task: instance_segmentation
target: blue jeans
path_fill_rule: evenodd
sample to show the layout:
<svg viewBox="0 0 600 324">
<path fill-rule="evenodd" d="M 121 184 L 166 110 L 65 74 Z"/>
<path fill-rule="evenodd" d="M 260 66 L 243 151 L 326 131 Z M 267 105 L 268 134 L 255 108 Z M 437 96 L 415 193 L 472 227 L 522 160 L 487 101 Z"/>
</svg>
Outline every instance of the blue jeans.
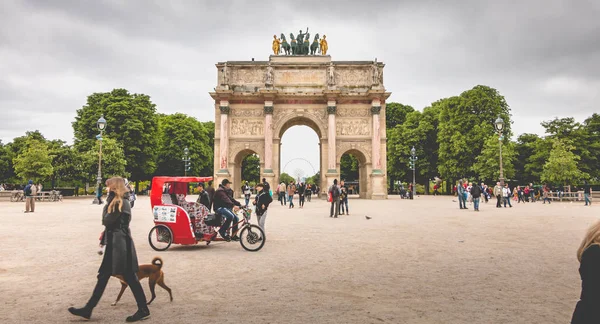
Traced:
<svg viewBox="0 0 600 324">
<path fill-rule="evenodd" d="M 479 197 L 477 198 L 473 198 L 474 211 L 475 210 L 479 211 L 477 210 L 479 210 L 479 206 L 480 198 Z"/>
<path fill-rule="evenodd" d="M 229 209 L 224 207 L 221 207 L 216 210 L 216 213 L 226 218 L 226 220 L 224 224 L 220 227 L 219 232 L 220 233 L 222 237 L 226 235 L 227 231 L 231 225 L 232 221 L 234 223 L 233 228 L 233 233 L 236 233 L 238 229 L 238 225 L 237 224 L 239 220 L 239 219 L 232 210 Z"/>
<path fill-rule="evenodd" d="M 590 204 L 591 206 L 590 194 L 584 193 L 585 205 L 586 205 Z"/>
<path fill-rule="evenodd" d="M 458 195 L 459 202 L 459 206 L 461 209 L 465 208 L 466 210 L 466 199 L 464 194 L 460 193 Z"/>
<path fill-rule="evenodd" d="M 245 195 L 245 206 L 248 206 L 249 204 L 250 199 L 250 195 Z"/>
<path fill-rule="evenodd" d="M 290 207 L 293 207 L 294 206 L 293 201 L 293 197 L 294 197 L 293 195 L 289 195 L 289 199 L 288 197 Z"/>
<path fill-rule="evenodd" d="M 340 201 L 341 212 L 344 213 L 344 211 L 347 215 L 349 213 L 348 204 L 348 199 L 347 197 Z M 345 206 L 345 210 L 344 208 Z"/>
<path fill-rule="evenodd" d="M 507 202 L 509 206 L 512 207 L 510 199 L 510 195 L 509 197 L 503 197 L 504 205 L 505 208 L 507 204 Z"/>
</svg>

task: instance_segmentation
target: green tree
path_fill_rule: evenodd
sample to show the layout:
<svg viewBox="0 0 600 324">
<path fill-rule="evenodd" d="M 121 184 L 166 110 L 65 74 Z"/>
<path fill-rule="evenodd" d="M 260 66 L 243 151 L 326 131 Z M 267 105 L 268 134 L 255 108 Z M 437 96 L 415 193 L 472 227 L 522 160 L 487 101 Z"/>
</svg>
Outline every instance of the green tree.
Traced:
<svg viewBox="0 0 600 324">
<path fill-rule="evenodd" d="M 407 173 L 407 161 L 404 160 L 404 150 L 406 135 L 402 126 L 410 114 L 421 114 L 417 111 L 415 111 L 413 107 L 399 103 L 391 102 L 386 104 L 386 126 L 387 148 L 387 173 L 390 185 L 394 183 L 395 180 L 405 178 Z"/>
<path fill-rule="evenodd" d="M 406 119 L 407 115 L 412 112 L 415 111 L 413 107 L 399 103 L 393 102 L 389 102 L 391 103 L 386 103 L 385 107 L 386 121 L 386 129 L 391 129 L 398 125 L 403 124 Z"/>
<path fill-rule="evenodd" d="M 279 181 L 280 183 L 283 182 L 287 184 L 288 184 L 292 181 L 294 181 L 294 178 L 285 172 L 280 174 Z"/>
<path fill-rule="evenodd" d="M 359 179 L 359 162 L 357 158 L 351 154 L 347 153 L 342 156 L 340 163 L 340 179 L 347 181 L 354 181 Z"/>
<path fill-rule="evenodd" d="M 130 94 L 126 89 L 115 89 L 110 92 L 104 93 L 95 93 L 88 96 L 86 105 L 79 109 L 73 125 L 75 141 L 75 145 L 80 152 L 89 151 L 96 143 L 95 137 L 99 132 L 96 126 L 97 121 L 102 114 L 108 123 L 104 135 L 116 140 L 123 149 L 127 163 L 126 173 L 130 173 L 133 180 L 141 180 L 148 179 L 156 169 L 156 164 L 158 141 L 157 131 L 158 127 L 155 104 L 151 102 L 150 97 L 143 94 Z"/>
<path fill-rule="evenodd" d="M 123 149 L 120 143 L 113 138 L 103 137 L 102 146 L 102 161 L 101 170 L 103 179 L 105 179 L 116 176 L 123 177 L 128 177 L 131 175 L 125 170 L 128 163 L 125 157 Z M 82 157 L 84 167 L 87 172 L 85 172 L 87 180 L 92 182 L 96 180 L 98 170 L 99 154 L 99 140 Z"/>
<path fill-rule="evenodd" d="M 258 155 L 254 154 L 249 154 L 242 160 L 241 173 L 242 177 L 242 181 L 246 181 L 256 183 L 260 182 L 260 159 Z"/>
<path fill-rule="evenodd" d="M 553 141 L 553 147 L 550 153 L 548 160 L 544 165 L 541 180 L 544 182 L 567 185 L 576 183 L 582 179 L 586 178 L 589 176 L 577 168 L 577 161 L 581 158 L 572 152 L 573 146 L 555 138 Z"/>
<path fill-rule="evenodd" d="M 86 177 L 82 172 L 82 155 L 77 152 L 73 147 L 69 146 L 62 140 L 54 140 L 48 142 L 49 154 L 52 160 L 53 169 L 53 173 L 51 177 L 53 188 L 59 185 L 59 183 L 72 183 Z"/>
<path fill-rule="evenodd" d="M 499 116 L 504 120 L 505 124 L 503 133 L 506 138 L 510 138 L 512 134 L 511 130 L 510 109 L 503 96 L 496 90 L 487 86 L 477 85 L 473 89 L 463 92 L 460 96 L 444 99 L 439 102 L 440 108 L 440 121 L 438 129 L 439 157 L 438 169 L 442 177 L 449 183 L 454 179 L 475 176 L 472 165 L 476 158 L 482 151 L 485 141 L 491 134 L 495 133 L 494 122 Z"/>
<path fill-rule="evenodd" d="M 38 140 L 31 139 L 26 144 L 27 148 L 20 153 L 13 161 L 15 172 L 20 179 L 25 181 L 30 180 L 34 180 L 35 182 L 47 180 L 53 173 L 52 161 L 46 143 Z"/>
<path fill-rule="evenodd" d="M 320 171 L 317 171 L 317 173 L 310 177 L 308 177 L 306 178 L 306 182 L 307 184 L 311 184 L 320 185 L 320 181 L 321 179 L 320 175 Z"/>
<path fill-rule="evenodd" d="M 184 175 L 184 164 L 182 161 L 184 148 L 188 147 L 191 164 L 191 170 L 187 172 L 188 175 L 209 176 L 213 174 L 213 148 L 210 144 L 214 139 L 214 123 L 208 124 L 200 122 L 194 118 L 180 113 L 169 115 L 158 115 L 159 143 L 156 175 Z M 213 135 L 210 134 L 210 130 L 204 126 L 212 124 Z"/>
<path fill-rule="evenodd" d="M 4 183 L 12 177 L 14 172 L 13 171 L 12 160 L 10 152 L 7 146 L 3 144 L 0 139 L 0 183 Z"/>
<path fill-rule="evenodd" d="M 477 180 L 482 180 L 488 182 L 496 182 L 499 178 L 499 147 L 500 141 L 497 134 L 491 134 L 486 140 L 482 152 L 476 157 L 476 161 L 472 167 L 473 171 L 477 177 Z M 514 144 L 505 137 L 502 144 L 502 153 L 503 175 L 505 179 L 512 179 L 515 174 L 514 164 L 515 156 L 515 151 Z"/>
<path fill-rule="evenodd" d="M 530 157 L 534 156 L 535 152 L 535 145 L 537 141 L 542 140 L 539 136 L 535 134 L 524 133 L 524 134 L 519 135 L 515 144 L 515 158 L 514 162 L 515 174 L 515 180 L 518 180 L 520 184 L 533 183 L 535 182 L 540 178 L 533 175 L 532 170 L 537 170 L 536 165 L 532 165 L 528 167 Z M 537 173 L 541 172 L 542 162 Z"/>
</svg>

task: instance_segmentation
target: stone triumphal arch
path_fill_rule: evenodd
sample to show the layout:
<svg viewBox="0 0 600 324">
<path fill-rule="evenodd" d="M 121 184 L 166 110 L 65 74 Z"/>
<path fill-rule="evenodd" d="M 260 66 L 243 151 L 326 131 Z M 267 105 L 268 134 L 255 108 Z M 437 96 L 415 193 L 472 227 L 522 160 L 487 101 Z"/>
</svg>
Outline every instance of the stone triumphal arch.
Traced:
<svg viewBox="0 0 600 324">
<path fill-rule="evenodd" d="M 273 188 L 278 182 L 281 167 L 280 154 L 281 137 L 288 128 L 297 125 L 306 125 L 315 131 L 320 140 L 320 153 L 321 194 L 325 194 L 333 180 L 340 177 L 340 161 L 343 154 L 350 153 L 359 159 L 361 198 L 382 199 L 387 197 L 386 180 L 386 161 L 385 100 L 390 96 L 383 84 L 383 64 L 376 61 L 332 61 L 329 55 L 314 56 L 270 56 L 269 61 L 229 61 L 216 64 L 218 71 L 218 85 L 210 95 L 215 101 L 215 145 L 214 156 L 215 182 L 219 183 L 225 178 L 231 179 L 238 194 L 241 180 L 241 161 L 248 154 L 256 153 L 260 158 L 261 178 L 266 178 Z"/>
</svg>

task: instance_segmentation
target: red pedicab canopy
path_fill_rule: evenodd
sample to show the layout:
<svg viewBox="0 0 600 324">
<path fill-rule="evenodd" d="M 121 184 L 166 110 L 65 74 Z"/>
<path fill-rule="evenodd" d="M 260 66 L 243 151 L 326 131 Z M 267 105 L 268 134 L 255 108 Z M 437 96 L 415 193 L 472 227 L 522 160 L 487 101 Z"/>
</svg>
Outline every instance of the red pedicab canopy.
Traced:
<svg viewBox="0 0 600 324">
<path fill-rule="evenodd" d="M 168 194 L 187 194 L 188 183 L 206 183 L 214 179 L 211 177 L 191 177 L 157 176 L 152 179 L 151 194 L 150 198 L 151 200 L 151 205 L 152 209 L 155 205 L 162 205 L 163 187 L 165 183 L 170 183 L 171 187 Z"/>
</svg>

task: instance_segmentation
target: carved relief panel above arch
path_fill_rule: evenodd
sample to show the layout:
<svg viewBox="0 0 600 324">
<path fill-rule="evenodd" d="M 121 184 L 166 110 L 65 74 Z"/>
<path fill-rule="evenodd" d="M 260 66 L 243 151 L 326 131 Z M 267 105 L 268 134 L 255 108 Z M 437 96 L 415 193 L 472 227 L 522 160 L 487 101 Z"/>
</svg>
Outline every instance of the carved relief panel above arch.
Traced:
<svg viewBox="0 0 600 324">
<path fill-rule="evenodd" d="M 235 141 L 229 148 L 229 163 L 236 163 L 236 159 L 241 152 L 246 151 L 250 151 L 255 152 L 258 156 L 259 154 L 260 162 L 262 165 L 264 162 L 264 143 L 256 141 L 256 142 L 249 141 L 243 142 L 239 141 Z"/>
<path fill-rule="evenodd" d="M 337 143 L 336 148 L 336 152 L 337 154 L 336 159 L 337 163 L 339 163 L 343 155 L 349 151 L 355 150 L 363 154 L 365 159 L 365 163 L 371 163 L 371 153 L 372 147 L 370 142 L 366 141 L 350 141 L 348 142 L 342 141 Z M 360 159 L 360 157 L 356 157 Z"/>
<path fill-rule="evenodd" d="M 326 138 L 328 126 L 328 116 L 325 108 L 320 109 L 316 108 L 279 109 L 275 108 L 273 114 L 273 123 L 274 137 L 279 137 L 283 127 L 289 122 L 295 119 L 301 120 L 302 119 L 308 119 L 313 125 L 308 124 L 306 125 L 314 129 L 321 138 Z"/>
</svg>

